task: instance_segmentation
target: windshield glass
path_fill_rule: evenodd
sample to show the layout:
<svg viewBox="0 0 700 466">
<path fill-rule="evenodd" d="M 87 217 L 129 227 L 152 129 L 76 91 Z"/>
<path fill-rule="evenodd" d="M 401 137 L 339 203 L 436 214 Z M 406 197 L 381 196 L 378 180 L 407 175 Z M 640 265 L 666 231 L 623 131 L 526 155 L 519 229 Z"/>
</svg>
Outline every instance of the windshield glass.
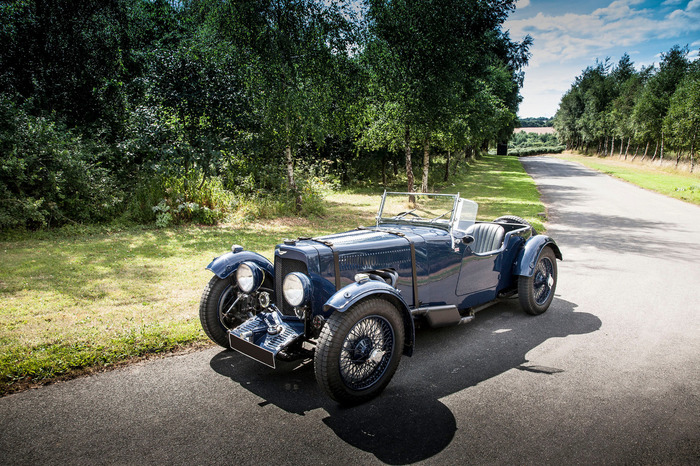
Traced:
<svg viewBox="0 0 700 466">
<path fill-rule="evenodd" d="M 449 227 L 458 206 L 458 195 L 450 194 L 399 193 L 387 192 L 383 197 L 377 219 L 378 225 L 403 223 L 412 224 L 425 224 Z"/>
</svg>

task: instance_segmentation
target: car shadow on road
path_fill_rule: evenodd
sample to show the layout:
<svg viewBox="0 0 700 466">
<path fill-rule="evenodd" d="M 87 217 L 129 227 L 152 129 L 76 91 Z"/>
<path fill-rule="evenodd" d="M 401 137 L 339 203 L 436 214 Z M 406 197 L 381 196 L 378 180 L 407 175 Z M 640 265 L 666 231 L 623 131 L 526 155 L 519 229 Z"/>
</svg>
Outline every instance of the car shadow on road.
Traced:
<svg viewBox="0 0 700 466">
<path fill-rule="evenodd" d="M 424 460 L 437 454 L 450 444 L 457 429 L 457 422 L 452 412 L 440 399 L 467 389 L 512 369 L 517 369 L 531 373 L 533 377 L 554 376 L 567 368 L 552 368 L 530 363 L 526 358 L 528 352 L 550 338 L 560 338 L 594 332 L 601 327 L 601 320 L 589 313 L 575 312 L 576 304 L 556 297 L 549 311 L 537 317 L 528 316 L 520 311 L 516 299 L 501 303 L 479 314 L 473 324 L 439 329 L 418 329 L 416 337 L 416 353 L 410 358 L 403 357 L 397 374 L 381 396 L 367 403 L 353 407 L 341 407 L 325 396 L 316 384 L 312 363 L 308 361 L 300 364 L 283 364 L 276 370 L 269 369 L 235 352 L 224 351 L 211 358 L 211 367 L 264 400 L 260 407 L 272 404 L 285 411 L 299 415 L 320 408 L 329 414 L 323 421 L 340 439 L 355 447 L 371 453 L 387 464 L 403 464 Z"/>
</svg>

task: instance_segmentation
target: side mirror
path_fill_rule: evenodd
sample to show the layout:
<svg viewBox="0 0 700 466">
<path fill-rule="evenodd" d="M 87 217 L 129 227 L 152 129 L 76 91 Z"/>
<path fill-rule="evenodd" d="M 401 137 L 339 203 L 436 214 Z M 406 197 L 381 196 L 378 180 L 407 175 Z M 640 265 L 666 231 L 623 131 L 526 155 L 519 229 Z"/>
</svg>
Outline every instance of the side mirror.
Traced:
<svg viewBox="0 0 700 466">
<path fill-rule="evenodd" d="M 475 240 L 476 239 L 472 236 L 470 235 L 466 235 L 462 238 L 462 242 L 467 245 L 468 245 L 474 242 Z"/>
</svg>

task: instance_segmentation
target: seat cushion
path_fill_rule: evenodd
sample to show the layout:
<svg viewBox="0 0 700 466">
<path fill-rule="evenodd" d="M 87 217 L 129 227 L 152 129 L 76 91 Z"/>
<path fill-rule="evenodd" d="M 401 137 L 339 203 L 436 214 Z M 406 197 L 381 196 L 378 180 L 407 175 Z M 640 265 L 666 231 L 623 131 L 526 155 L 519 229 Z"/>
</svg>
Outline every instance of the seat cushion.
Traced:
<svg viewBox="0 0 700 466">
<path fill-rule="evenodd" d="M 505 230 L 501 225 L 493 223 L 477 223 L 467 229 L 466 234 L 473 236 L 475 240 L 470 246 L 473 252 L 481 254 L 500 249 L 505 235 Z"/>
</svg>

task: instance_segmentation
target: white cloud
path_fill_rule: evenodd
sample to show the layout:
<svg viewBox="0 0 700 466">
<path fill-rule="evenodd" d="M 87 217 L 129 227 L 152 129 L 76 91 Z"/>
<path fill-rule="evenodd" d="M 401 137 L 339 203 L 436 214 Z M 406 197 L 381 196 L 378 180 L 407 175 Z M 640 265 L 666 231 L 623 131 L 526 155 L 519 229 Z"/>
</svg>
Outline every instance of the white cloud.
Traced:
<svg viewBox="0 0 700 466">
<path fill-rule="evenodd" d="M 530 5 L 530 0 L 518 0 L 517 3 L 517 8 L 520 9 L 524 8 Z"/>
<path fill-rule="evenodd" d="M 580 74 L 581 69 L 576 66 L 563 67 L 553 68 L 545 67 L 537 69 L 527 70 L 525 77 L 525 84 L 522 91 L 523 99 L 519 109 L 518 114 L 523 117 L 537 117 L 541 116 L 548 117 L 552 117 L 558 106 L 564 92 L 569 89 L 573 80 L 573 76 Z"/>
<path fill-rule="evenodd" d="M 692 0 L 685 10 L 676 10 L 664 17 L 656 18 L 650 10 L 633 8 L 641 0 L 619 0 L 613 2 L 607 7 L 598 9 L 589 14 L 566 14 L 555 16 L 540 12 L 535 16 L 527 19 L 506 21 L 506 26 L 515 40 L 529 34 L 534 38 L 533 53 L 533 60 L 543 63 L 596 55 L 615 47 L 627 47 L 646 41 L 651 37 L 660 38 L 674 38 L 684 32 L 700 30 L 700 0 Z"/>
<path fill-rule="evenodd" d="M 662 4 L 662 5 L 667 6 L 673 6 L 678 5 L 682 3 L 682 0 L 665 0 Z"/>
<path fill-rule="evenodd" d="M 522 94 L 524 99 L 519 112 L 520 116 L 549 116 L 556 111 L 560 98 L 569 88 L 575 76 L 579 75 L 584 68 L 593 64 L 596 58 L 603 59 L 614 51 L 618 54 L 620 49 L 630 49 L 639 50 L 640 45 L 649 43 L 651 39 L 661 40 L 683 37 L 700 30 L 700 0 L 691 0 L 684 9 L 677 8 L 664 16 L 661 9 L 656 11 L 640 7 L 644 0 L 617 0 L 588 14 L 569 13 L 557 15 L 540 12 L 531 18 L 508 20 L 505 25 L 514 40 L 519 40 L 529 33 L 535 40 L 531 48 L 532 57 L 525 71 L 526 75 Z M 636 62 L 637 67 L 651 64 L 654 58 L 640 56 Z M 665 6 L 676 5 L 683 2 L 667 0 Z M 698 47 L 700 41 L 695 41 L 691 47 Z"/>
</svg>

